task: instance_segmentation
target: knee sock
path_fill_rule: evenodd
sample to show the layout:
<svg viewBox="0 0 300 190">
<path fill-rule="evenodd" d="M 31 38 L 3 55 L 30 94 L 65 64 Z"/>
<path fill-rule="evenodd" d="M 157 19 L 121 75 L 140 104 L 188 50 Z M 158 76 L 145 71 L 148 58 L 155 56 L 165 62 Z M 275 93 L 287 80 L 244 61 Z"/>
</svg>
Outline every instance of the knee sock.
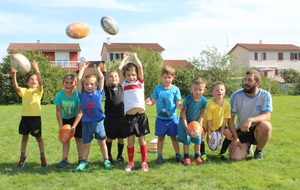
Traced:
<svg viewBox="0 0 300 190">
<path fill-rule="evenodd" d="M 122 144 L 118 143 L 117 147 L 118 145 L 118 157 L 117 155 L 118 159 L 120 157 L 122 157 L 123 150 L 124 148 L 124 144 Z"/>
<path fill-rule="evenodd" d="M 134 162 L 134 146 L 132 147 L 127 147 L 128 159 L 129 162 Z"/>
<path fill-rule="evenodd" d="M 206 154 L 205 151 L 205 143 L 206 142 L 202 141 L 200 146 L 201 154 L 201 155 Z"/>
<path fill-rule="evenodd" d="M 140 145 L 140 150 L 142 158 L 142 162 L 147 162 L 147 151 L 148 153 L 147 145 Z"/>
<path fill-rule="evenodd" d="M 195 159 L 199 157 L 200 156 L 200 152 L 195 152 Z"/>
<path fill-rule="evenodd" d="M 222 144 L 221 151 L 220 149 L 220 154 L 221 154 L 225 153 L 231 142 L 231 140 L 229 140 L 226 138 L 225 138 Z"/>
<path fill-rule="evenodd" d="M 189 152 L 184 152 L 184 156 L 185 160 L 187 158 L 189 158 Z"/>
<path fill-rule="evenodd" d="M 107 150 L 108 152 L 108 156 L 111 157 L 112 156 L 111 153 L 112 142 L 108 142 L 106 141 Z"/>
</svg>

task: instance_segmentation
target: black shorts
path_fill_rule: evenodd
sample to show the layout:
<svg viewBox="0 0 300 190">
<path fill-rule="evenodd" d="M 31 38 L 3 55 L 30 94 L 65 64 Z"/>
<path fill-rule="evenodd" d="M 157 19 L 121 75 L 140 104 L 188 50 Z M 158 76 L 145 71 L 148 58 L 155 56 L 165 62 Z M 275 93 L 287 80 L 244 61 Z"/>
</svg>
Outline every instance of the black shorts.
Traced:
<svg viewBox="0 0 300 190">
<path fill-rule="evenodd" d="M 239 129 L 236 131 L 239 139 L 241 143 L 248 143 L 256 145 L 257 144 L 254 134 L 254 132 L 256 128 L 256 126 L 252 126 L 254 127 L 250 127 L 250 131 L 248 132 L 243 132 Z"/>
<path fill-rule="evenodd" d="M 75 138 L 82 138 L 82 121 L 80 120 L 76 127 L 74 135 Z M 70 124 L 72 126 L 76 118 L 76 117 L 68 119 L 63 119 L 63 125 L 68 124 Z"/>
<path fill-rule="evenodd" d="M 35 137 L 41 137 L 42 133 L 41 128 L 41 117 L 39 116 L 22 116 L 22 118 L 19 125 L 19 134 L 26 135 L 30 134 Z"/>
<path fill-rule="evenodd" d="M 143 113 L 137 113 L 134 115 L 130 115 L 126 114 L 124 118 L 124 122 L 122 131 L 122 135 L 125 137 L 128 137 L 132 135 L 136 135 L 136 137 L 140 137 L 150 133 L 150 132 L 147 114 Z"/>
<path fill-rule="evenodd" d="M 111 116 L 106 116 L 106 118 L 104 120 L 104 124 L 106 135 L 106 136 L 111 139 L 122 138 L 126 138 L 123 136 L 122 135 L 123 121 L 124 117 L 121 116 L 121 117 L 114 116 L 110 117 Z"/>
</svg>

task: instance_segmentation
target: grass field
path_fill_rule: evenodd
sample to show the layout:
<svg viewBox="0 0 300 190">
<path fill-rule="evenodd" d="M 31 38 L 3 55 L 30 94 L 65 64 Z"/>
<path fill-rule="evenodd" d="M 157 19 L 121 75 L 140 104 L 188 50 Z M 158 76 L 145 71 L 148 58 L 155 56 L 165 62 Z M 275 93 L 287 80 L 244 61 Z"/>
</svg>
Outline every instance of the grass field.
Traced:
<svg viewBox="0 0 300 190">
<path fill-rule="evenodd" d="M 245 160 L 236 162 L 230 161 L 221 161 L 216 158 L 218 151 L 206 151 L 212 162 L 199 165 L 192 164 L 188 167 L 175 162 L 170 139 L 166 138 L 164 149 L 165 165 L 155 165 L 156 154 L 149 153 L 149 159 L 150 172 L 145 172 L 139 169 L 141 157 L 138 153 L 139 148 L 137 145 L 135 154 L 136 168 L 131 172 L 124 172 L 124 165 L 118 164 L 114 166 L 112 170 L 105 170 L 102 166 L 103 159 L 95 139 L 92 143 L 89 159 L 89 168 L 81 172 L 72 172 L 76 166 L 77 159 L 74 140 L 73 140 L 69 157 L 71 164 L 65 168 L 59 169 L 54 166 L 61 160 L 61 144 L 56 137 L 58 128 L 55 116 L 55 105 L 42 106 L 43 135 L 45 143 L 46 154 L 49 166 L 45 169 L 40 166 L 38 145 L 34 138 L 30 137 L 27 150 L 28 159 L 24 168 L 17 168 L 20 152 L 20 145 L 21 137 L 18 133 L 18 127 L 21 111 L 21 105 L 0 106 L 0 115 L 1 119 L 0 126 L 1 151 L 0 162 L 0 189 L 69 189 L 300 189 L 300 183 L 300 161 L 299 157 L 300 153 L 299 145 L 300 137 L 299 127 L 300 123 L 300 96 L 273 96 L 273 103 L 274 110 L 271 121 L 273 125 L 273 136 L 264 150 L 264 160 L 258 161 L 251 155 Z M 155 106 L 147 106 L 147 113 L 152 131 L 147 137 L 148 142 L 154 138 Z M 114 158 L 116 155 L 116 141 L 114 141 L 113 148 Z M 189 152 L 193 155 L 192 146 Z M 125 148 L 124 153 L 125 159 L 127 152 Z"/>
</svg>

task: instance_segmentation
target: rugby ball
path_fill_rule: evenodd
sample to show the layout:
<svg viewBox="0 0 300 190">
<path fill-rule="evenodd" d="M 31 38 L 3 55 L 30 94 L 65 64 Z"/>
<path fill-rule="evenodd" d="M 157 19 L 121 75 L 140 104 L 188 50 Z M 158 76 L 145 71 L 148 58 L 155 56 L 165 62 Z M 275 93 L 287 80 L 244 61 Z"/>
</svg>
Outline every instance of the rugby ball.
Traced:
<svg viewBox="0 0 300 190">
<path fill-rule="evenodd" d="M 23 73 L 28 73 L 31 69 L 31 65 L 29 61 L 25 56 L 20 53 L 16 53 L 12 55 L 10 59 L 13 69 L 14 68 L 20 72 Z"/>
<path fill-rule="evenodd" d="M 71 38 L 76 39 L 80 39 L 85 37 L 89 34 L 90 30 L 88 26 L 85 23 L 81 22 L 74 22 L 70 24 L 69 24 L 66 29 L 66 34 Z"/>
<path fill-rule="evenodd" d="M 117 22 L 112 18 L 108 16 L 104 16 L 104 18 L 103 16 L 100 23 L 102 28 L 106 33 L 111 35 L 115 35 L 119 32 L 119 28 Z"/>
<path fill-rule="evenodd" d="M 209 148 L 214 151 L 218 149 L 222 142 L 222 136 L 220 132 L 221 131 L 216 130 L 216 131 L 211 132 L 211 141 L 209 142 L 208 143 Z"/>
<path fill-rule="evenodd" d="M 63 125 L 59 131 L 59 141 L 62 143 L 66 143 L 70 141 L 70 140 L 73 136 L 72 130 L 71 129 L 71 125 L 67 124 L 66 124 L 64 125 Z"/>
<path fill-rule="evenodd" d="M 197 121 L 193 121 L 189 123 L 188 126 L 187 132 L 189 136 L 191 136 L 193 138 L 199 138 L 197 137 L 201 136 L 202 131 L 202 127 L 200 125 Z"/>
</svg>

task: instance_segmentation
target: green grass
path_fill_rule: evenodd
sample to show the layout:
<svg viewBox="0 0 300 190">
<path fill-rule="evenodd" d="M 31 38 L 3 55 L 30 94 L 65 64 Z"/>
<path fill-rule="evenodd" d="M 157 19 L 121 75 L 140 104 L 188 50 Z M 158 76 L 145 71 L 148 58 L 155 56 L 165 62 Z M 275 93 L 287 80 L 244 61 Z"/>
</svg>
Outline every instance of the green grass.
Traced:
<svg viewBox="0 0 300 190">
<path fill-rule="evenodd" d="M 18 168 L 17 165 L 19 159 L 21 135 L 18 134 L 18 126 L 20 119 L 21 109 L 21 105 L 0 106 L 0 113 L 1 117 L 0 128 L 1 149 L 0 164 L 0 189 L 14 189 L 18 188 L 27 189 L 145 189 L 300 189 L 300 183 L 299 179 L 300 153 L 299 144 L 300 136 L 299 128 L 300 120 L 300 96 L 273 96 L 274 113 L 272 114 L 273 136 L 264 150 L 264 160 L 260 161 L 252 159 L 253 155 L 249 156 L 246 160 L 236 162 L 230 161 L 223 162 L 216 158 L 218 151 L 207 151 L 208 155 L 211 159 L 210 163 L 199 165 L 192 163 L 189 168 L 175 162 L 174 157 L 174 152 L 169 138 L 166 138 L 164 149 L 164 156 L 166 163 L 162 165 L 155 165 L 156 154 L 149 153 L 149 159 L 150 172 L 145 172 L 139 169 L 140 163 L 139 147 L 136 145 L 135 161 L 136 159 L 136 169 L 131 172 L 124 172 L 124 165 L 118 164 L 111 170 L 105 170 L 102 166 L 103 159 L 96 141 L 92 142 L 89 158 L 89 168 L 81 172 L 73 172 L 77 159 L 74 140 L 72 141 L 70 154 L 69 157 L 71 164 L 65 168 L 59 169 L 54 166 L 61 160 L 61 144 L 58 140 L 57 134 L 58 128 L 55 116 L 55 105 L 50 105 L 42 106 L 43 135 L 45 143 L 46 154 L 49 165 L 46 169 L 40 166 L 38 145 L 35 138 L 30 137 L 28 144 L 27 153 L 28 158 L 24 168 Z M 154 138 L 155 105 L 151 107 L 147 106 L 147 113 L 152 131 L 147 137 L 148 142 Z M 116 156 L 116 141 L 114 141 L 113 148 L 113 155 Z M 123 157 L 127 158 L 125 148 Z M 192 146 L 190 150 L 192 156 Z"/>
</svg>

